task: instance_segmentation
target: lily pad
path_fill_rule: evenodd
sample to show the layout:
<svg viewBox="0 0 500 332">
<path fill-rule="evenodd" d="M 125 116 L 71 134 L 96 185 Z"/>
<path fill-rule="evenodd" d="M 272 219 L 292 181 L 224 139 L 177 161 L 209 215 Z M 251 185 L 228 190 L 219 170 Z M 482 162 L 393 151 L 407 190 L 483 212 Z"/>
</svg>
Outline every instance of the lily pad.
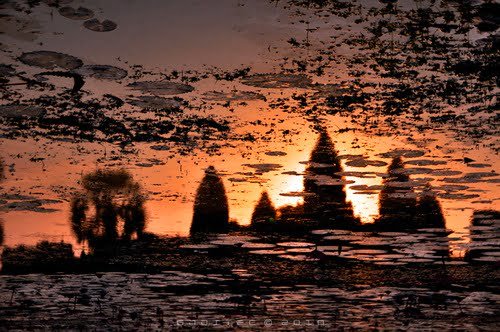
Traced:
<svg viewBox="0 0 500 332">
<path fill-rule="evenodd" d="M 383 158 L 393 158 L 397 157 L 416 158 L 425 155 L 425 151 L 419 150 L 401 149 L 397 149 L 392 151 L 384 153 L 377 155 Z"/>
<path fill-rule="evenodd" d="M 257 74 L 248 76 L 241 80 L 243 84 L 256 87 L 267 88 L 308 88 L 312 85 L 312 80 L 308 76 L 300 74 Z"/>
<path fill-rule="evenodd" d="M 85 76 L 103 80 L 119 80 L 124 79 L 128 75 L 127 71 L 121 68 L 116 67 L 108 65 L 86 65 L 75 71 L 83 76 Z"/>
<path fill-rule="evenodd" d="M 10 65 L 0 64 L 0 76 L 11 76 L 15 74 L 15 69 Z"/>
<path fill-rule="evenodd" d="M 72 70 L 81 67 L 83 64 L 82 60 L 70 55 L 65 54 L 51 51 L 36 51 L 32 52 L 23 53 L 19 58 L 21 62 L 30 66 L 40 67 L 47 69 L 53 69 L 58 67 L 64 69 L 68 70 Z"/>
<path fill-rule="evenodd" d="M 346 162 L 346 165 L 352 167 L 359 167 L 361 168 L 369 166 L 380 167 L 385 166 L 388 164 L 386 162 L 382 161 L 373 160 L 369 160 L 364 158 L 360 158 L 356 159 L 350 160 Z"/>
<path fill-rule="evenodd" d="M 227 93 L 219 91 L 210 91 L 203 94 L 203 98 L 207 100 L 218 101 L 243 101 L 262 100 L 266 100 L 265 96 L 259 93 L 248 91 L 241 91 L 235 90 L 237 91 L 232 91 Z"/>
<path fill-rule="evenodd" d="M 281 255 L 286 254 L 286 251 L 282 250 L 262 249 L 264 250 L 255 250 L 249 251 L 250 254 L 265 255 Z"/>
<path fill-rule="evenodd" d="M 115 22 L 108 20 L 100 21 L 97 19 L 92 19 L 84 22 L 84 27 L 92 31 L 99 32 L 107 32 L 115 30 L 117 28 L 117 24 Z"/>
<path fill-rule="evenodd" d="M 280 242 L 282 243 L 277 243 L 278 246 L 290 248 L 304 248 L 316 246 L 315 245 L 314 243 L 304 242 Z"/>
<path fill-rule="evenodd" d="M 244 166 L 256 169 L 256 171 L 260 173 L 264 173 L 268 172 L 275 171 L 283 167 L 282 165 L 278 164 L 267 163 L 264 163 L 260 164 L 243 164 L 243 166 Z"/>
<path fill-rule="evenodd" d="M 266 151 L 265 154 L 269 156 L 286 156 L 287 154 L 286 152 L 280 151 Z"/>
<path fill-rule="evenodd" d="M 41 0 L 48 5 L 53 6 L 57 6 L 71 3 L 74 0 Z"/>
<path fill-rule="evenodd" d="M 133 99 L 128 100 L 128 103 L 135 106 L 146 109 L 152 109 L 156 110 L 167 109 L 179 108 L 182 104 L 178 100 L 170 98 L 166 98 L 155 96 L 140 96 L 139 98 Z"/>
<path fill-rule="evenodd" d="M 162 95 L 174 95 L 187 93 L 193 91 L 194 87 L 186 84 L 168 81 L 142 81 L 138 82 L 134 82 L 127 85 L 131 88 L 135 90 L 139 90 L 143 92 Z"/>
<path fill-rule="evenodd" d="M 244 243 L 242 246 L 242 248 L 253 249 L 251 250 L 264 249 L 270 249 L 276 247 L 276 245 L 268 243 L 254 243 L 248 242 L 250 243 Z"/>
<path fill-rule="evenodd" d="M 61 7 L 59 10 L 59 14 L 67 18 L 75 20 L 87 20 L 93 17 L 94 16 L 94 12 L 88 8 L 80 7 L 76 9 L 72 7 L 67 6 L 65 7 Z"/>
<path fill-rule="evenodd" d="M 14 104 L 9 105 L 0 105 L 0 117 L 16 118 L 27 117 L 29 118 L 34 117 L 38 117 L 44 113 L 44 109 L 34 106 L 28 105 Z"/>
<path fill-rule="evenodd" d="M 209 244 L 185 244 L 187 245 L 182 245 L 178 247 L 182 249 L 199 250 L 207 250 L 214 249 L 218 248 L 218 246 Z"/>
</svg>

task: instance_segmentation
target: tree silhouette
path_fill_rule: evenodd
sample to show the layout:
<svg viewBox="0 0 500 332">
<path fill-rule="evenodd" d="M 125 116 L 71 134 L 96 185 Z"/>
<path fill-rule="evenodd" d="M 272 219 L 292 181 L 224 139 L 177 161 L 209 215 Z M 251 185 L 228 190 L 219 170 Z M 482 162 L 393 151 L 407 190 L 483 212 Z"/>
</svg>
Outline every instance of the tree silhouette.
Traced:
<svg viewBox="0 0 500 332">
<path fill-rule="evenodd" d="M 145 228 L 146 216 L 144 207 L 145 199 L 140 184 L 136 182 L 128 171 L 121 169 L 117 170 L 98 170 L 83 176 L 81 184 L 83 190 L 72 197 L 70 222 L 78 243 L 88 241 L 90 247 L 94 249 L 101 244 L 109 245 L 120 239 L 129 240 L 134 236 L 141 237 Z"/>
<path fill-rule="evenodd" d="M 223 232 L 227 231 L 229 224 L 229 210 L 228 201 L 223 182 L 212 165 L 205 170 L 205 174 L 197 190 L 194 204 L 193 217 L 190 232 L 193 234 L 203 232 Z"/>
<path fill-rule="evenodd" d="M 401 229 L 413 229 L 417 228 L 415 221 L 417 202 L 416 196 L 413 190 L 409 175 L 405 171 L 402 159 L 399 156 L 394 158 L 388 168 L 388 172 L 387 177 L 383 180 L 384 186 L 379 197 L 379 217 L 375 224 L 379 227 L 392 230 Z"/>
<path fill-rule="evenodd" d="M 441 206 L 430 184 L 428 184 L 420 195 L 418 201 L 416 211 L 416 225 L 420 228 L 446 228 L 445 219 L 442 211 Z"/>
<path fill-rule="evenodd" d="M 353 217 L 352 204 L 346 201 L 346 195 L 342 177 L 336 173 L 343 171 L 340 161 L 331 138 L 325 129 L 321 129 L 318 139 L 314 148 L 311 153 L 308 166 L 305 171 L 304 184 L 305 195 L 303 207 L 305 215 L 317 219 L 321 222 L 325 222 L 329 226 L 347 226 L 359 224 L 359 221 Z"/>
<path fill-rule="evenodd" d="M 266 190 L 261 193 L 260 198 L 255 207 L 252 215 L 251 224 L 253 226 L 257 226 L 264 223 L 265 224 L 270 222 L 274 222 L 276 219 L 276 210 Z"/>
</svg>

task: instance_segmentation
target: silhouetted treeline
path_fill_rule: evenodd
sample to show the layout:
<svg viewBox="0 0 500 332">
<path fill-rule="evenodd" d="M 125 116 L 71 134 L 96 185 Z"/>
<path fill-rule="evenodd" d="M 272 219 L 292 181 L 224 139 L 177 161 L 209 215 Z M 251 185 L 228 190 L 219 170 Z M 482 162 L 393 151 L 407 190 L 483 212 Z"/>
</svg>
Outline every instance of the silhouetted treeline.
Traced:
<svg viewBox="0 0 500 332">
<path fill-rule="evenodd" d="M 58 243 L 54 242 L 42 241 L 33 246 L 20 245 L 12 248 L 7 246 L 2 253 L 2 273 L 22 273 L 45 272 L 53 272 L 67 270 L 74 267 L 75 259 L 71 244 L 60 242 Z"/>
<path fill-rule="evenodd" d="M 72 229 L 78 242 L 87 242 L 91 250 L 110 248 L 118 240 L 131 240 L 134 236 L 141 237 L 144 231 L 146 220 L 146 216 L 144 207 L 145 197 L 140 186 L 126 170 L 98 170 L 82 177 L 82 191 L 74 195 L 71 201 L 71 221 Z"/>
<path fill-rule="evenodd" d="M 190 232 L 193 234 L 203 232 L 224 232 L 228 230 L 229 226 L 229 206 L 223 182 L 216 170 L 212 165 L 205 170 L 205 174 L 197 190 L 194 205 L 193 217 Z"/>
</svg>

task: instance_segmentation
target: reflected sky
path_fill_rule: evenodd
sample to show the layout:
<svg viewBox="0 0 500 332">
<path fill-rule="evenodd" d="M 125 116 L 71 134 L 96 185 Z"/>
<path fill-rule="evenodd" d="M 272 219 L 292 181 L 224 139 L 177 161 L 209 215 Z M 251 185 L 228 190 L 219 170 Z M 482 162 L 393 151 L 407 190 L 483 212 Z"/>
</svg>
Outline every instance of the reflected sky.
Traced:
<svg viewBox="0 0 500 332">
<path fill-rule="evenodd" d="M 70 197 L 77 189 L 82 175 L 101 167 L 123 167 L 130 171 L 148 193 L 148 231 L 167 235 L 188 235 L 190 226 L 195 192 L 208 166 L 213 164 L 222 175 L 229 201 L 230 217 L 241 224 L 249 224 L 253 208 L 263 190 L 267 190 L 276 207 L 302 202 L 299 194 L 303 189 L 303 173 L 317 137 L 316 124 L 325 125 L 343 162 L 345 180 L 354 182 L 346 186 L 347 200 L 353 203 L 354 213 L 364 222 L 373 222 L 378 214 L 378 197 L 383 177 L 392 157 L 388 152 L 400 149 L 420 152 L 403 160 L 413 172 L 411 178 L 428 180 L 438 192 L 448 228 L 464 233 L 474 209 L 498 209 L 498 156 L 495 150 L 495 137 L 488 136 L 478 141 L 457 131 L 464 123 L 431 126 L 428 115 L 419 118 L 403 115 L 390 122 L 380 113 L 323 112 L 325 106 L 319 99 L 345 89 L 344 93 L 354 93 L 344 80 L 357 81 L 347 63 L 358 54 L 345 42 L 335 44 L 330 35 L 357 34 L 365 23 L 354 24 L 359 16 L 340 17 L 320 15 L 316 9 L 289 7 L 280 2 L 231 0 L 213 2 L 199 1 L 127 1 L 75 1 L 71 5 L 91 8 L 99 20 L 108 19 L 117 23 L 117 29 L 109 32 L 97 32 L 86 29 L 81 21 L 64 18 L 56 9 L 43 4 L 34 8 L 32 14 L 26 15 L 3 5 L 2 11 L 29 22 L 21 29 L 3 17 L 0 62 L 14 67 L 17 72 L 29 78 L 45 70 L 22 63 L 16 59 L 24 52 L 47 50 L 65 53 L 80 58 L 85 65 L 111 65 L 126 69 L 129 75 L 126 79 L 108 80 L 85 77 L 84 91 L 97 98 L 109 92 L 127 102 L 118 110 L 105 110 L 115 118 L 164 119 L 158 110 L 143 112 L 144 105 L 132 102 L 145 96 L 172 97 L 161 93 L 134 89 L 128 85 L 138 81 L 159 80 L 177 69 L 181 78 L 196 77 L 200 81 L 190 82 L 195 91 L 176 95 L 188 104 L 181 115 L 171 120 L 176 124 L 191 116 L 227 121 L 230 128 L 229 133 L 211 132 L 201 136 L 199 127 L 189 131 L 184 142 L 137 142 L 122 149 L 116 142 L 74 140 L 67 138 L 43 135 L 7 137 L 13 128 L 2 122 L 0 129 L 0 152 L 6 163 L 6 178 L 2 185 L 2 193 L 32 196 L 34 200 L 46 200 L 41 205 L 46 211 L 35 212 L 33 206 L 13 208 L 1 205 L 5 228 L 5 244 L 34 243 L 41 239 L 63 240 L 74 243 L 68 222 Z M 323 76 L 305 72 L 313 83 L 297 82 L 285 88 L 278 78 L 267 81 L 267 87 L 251 79 L 219 80 L 216 75 L 250 67 L 250 73 L 285 73 L 303 60 L 325 55 L 322 51 L 336 44 L 331 62 Z M 55 88 L 38 91 L 18 86 L 9 88 L 13 94 L 2 105 L 19 99 L 25 102 L 42 94 L 53 96 L 72 85 L 67 79 L 48 78 Z M 389 79 L 366 75 L 365 82 L 384 82 Z M 308 47 L 294 47 L 289 38 L 310 43 Z M 475 29 L 469 35 L 472 40 L 486 37 Z M 401 2 L 402 9 L 413 6 L 413 2 Z M 19 78 L 8 78 L 8 83 L 19 83 Z M 325 84 L 312 88 L 312 83 Z M 255 139 L 242 139 L 250 134 Z"/>
</svg>

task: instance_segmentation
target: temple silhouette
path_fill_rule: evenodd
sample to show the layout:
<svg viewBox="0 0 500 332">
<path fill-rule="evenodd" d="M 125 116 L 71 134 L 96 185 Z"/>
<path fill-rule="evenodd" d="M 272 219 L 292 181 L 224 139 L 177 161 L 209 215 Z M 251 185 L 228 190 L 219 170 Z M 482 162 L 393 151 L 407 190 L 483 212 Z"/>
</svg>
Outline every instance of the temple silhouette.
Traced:
<svg viewBox="0 0 500 332">
<path fill-rule="evenodd" d="M 316 144 L 310 155 L 309 163 L 305 171 L 304 182 L 304 190 L 305 194 L 303 208 L 304 216 L 316 220 L 319 227 L 342 228 L 350 228 L 359 226 L 360 222 L 359 219 L 354 217 L 351 203 L 346 201 L 345 185 L 342 176 L 338 174 L 343 171 L 337 152 L 330 136 L 324 128 L 321 128 Z"/>
<path fill-rule="evenodd" d="M 383 188 L 380 193 L 379 198 L 379 216 L 375 222 L 374 227 L 379 230 L 388 230 L 392 231 L 401 230 L 409 231 L 421 228 L 446 228 L 445 221 L 441 206 L 431 185 L 427 184 L 420 193 L 416 193 L 414 189 L 417 186 L 412 182 L 408 173 L 405 169 L 403 161 L 401 157 L 394 157 L 389 167 L 383 181 Z"/>
<path fill-rule="evenodd" d="M 387 174 L 384 178 L 383 183 L 383 188 L 380 193 L 379 198 L 379 218 L 374 222 L 378 229 L 394 230 L 417 229 L 416 217 L 417 212 L 417 196 L 413 189 L 413 185 L 411 182 L 410 177 L 405 171 L 402 158 L 398 156 L 393 159 L 387 170 Z"/>
<path fill-rule="evenodd" d="M 264 226 L 269 223 L 275 223 L 277 219 L 277 212 L 271 200 L 267 191 L 262 191 L 260 198 L 255 207 L 252 215 L 251 224 L 252 226 L 257 228 L 260 226 Z"/>
<path fill-rule="evenodd" d="M 417 201 L 415 220 L 415 226 L 418 228 L 446 228 L 445 219 L 442 210 L 441 206 L 431 185 L 427 184 L 423 191 L 422 191 L 418 197 L 418 203 Z"/>
<path fill-rule="evenodd" d="M 70 219 L 72 230 L 78 243 L 87 242 L 92 251 L 111 248 L 117 240 L 129 240 L 135 237 L 139 238 L 143 235 L 146 222 L 146 215 L 144 207 L 145 197 L 139 183 L 135 181 L 129 172 L 121 169 L 117 170 L 99 170 L 86 174 L 82 179 L 82 190 L 71 198 L 71 214 Z"/>
<path fill-rule="evenodd" d="M 229 207 L 224 185 L 222 180 L 213 166 L 209 166 L 205 171 L 205 174 L 197 190 L 194 205 L 193 217 L 190 232 L 192 234 L 204 232 L 226 232 L 229 228 Z"/>
<path fill-rule="evenodd" d="M 361 225 L 359 218 L 354 217 L 351 203 L 346 201 L 345 184 L 343 178 L 339 173 L 343 171 L 336 149 L 330 136 L 324 128 L 319 128 L 319 135 L 314 148 L 311 152 L 304 178 L 304 202 L 294 206 L 288 205 L 276 209 L 268 196 L 267 192 L 263 192 L 254 209 L 252 217 L 251 229 L 260 230 L 285 232 L 302 232 L 321 227 L 326 228 L 355 229 Z"/>
<path fill-rule="evenodd" d="M 422 228 L 446 228 L 445 221 L 440 204 L 431 185 L 427 184 L 420 192 L 416 192 L 417 182 L 412 181 L 400 156 L 393 158 L 383 179 L 383 187 L 379 196 L 379 217 L 371 224 L 361 224 L 360 219 L 354 216 L 351 202 L 346 200 L 345 182 L 342 176 L 343 168 L 331 137 L 324 128 L 320 128 L 318 138 L 310 156 L 303 180 L 304 190 L 304 202 L 293 206 L 289 205 L 276 208 L 266 190 L 262 192 L 252 214 L 250 228 L 259 231 L 302 232 L 317 228 L 380 231 L 415 231 Z M 230 229 L 228 204 L 224 186 L 214 167 L 211 166 L 205 171 L 205 175 L 198 189 L 195 200 L 191 234 L 206 232 L 226 232 Z"/>
<path fill-rule="evenodd" d="M 301 232 L 320 227 L 324 228 L 355 229 L 361 225 L 359 218 L 354 217 L 351 203 L 346 201 L 345 184 L 343 178 L 339 173 L 343 171 L 336 149 L 330 136 L 324 128 L 320 128 L 318 138 L 309 159 L 304 178 L 304 202 L 294 206 L 288 205 L 275 209 L 267 193 L 264 192 L 255 207 L 252 219 L 251 227 L 258 230 L 263 230 L 285 232 Z"/>
</svg>

